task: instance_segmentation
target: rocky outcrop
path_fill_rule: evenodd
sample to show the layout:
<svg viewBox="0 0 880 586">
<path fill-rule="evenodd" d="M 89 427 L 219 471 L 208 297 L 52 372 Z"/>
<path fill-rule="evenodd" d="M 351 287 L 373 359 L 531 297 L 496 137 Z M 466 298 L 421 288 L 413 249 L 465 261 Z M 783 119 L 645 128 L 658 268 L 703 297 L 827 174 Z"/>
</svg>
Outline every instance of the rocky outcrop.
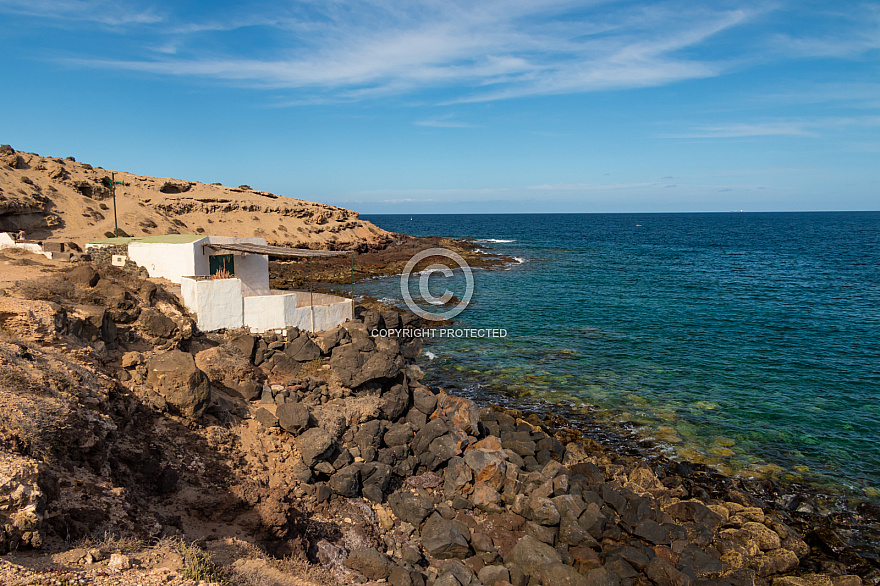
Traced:
<svg viewBox="0 0 880 586">
<path fill-rule="evenodd" d="M 617 454 L 584 437 L 566 418 L 478 404 L 424 384 L 421 370 L 410 363 L 416 340 L 371 337 L 364 321 L 356 319 L 331 332 L 312 334 L 292 330 L 260 336 L 241 331 L 205 335 L 185 330 L 184 317 L 159 290 L 101 268 L 96 273 L 81 269 L 35 288 L 63 303 L 30 300 L 19 306 L 0 299 L 0 311 L 47 311 L 30 339 L 0 345 L 0 453 L 12 458 L 0 460 L 0 543 L 4 547 L 37 547 L 48 535 L 74 539 L 113 528 L 153 539 L 164 534 L 189 538 L 193 527 L 210 526 L 227 535 L 243 535 L 270 554 L 322 565 L 342 583 L 382 579 L 391 584 L 472 585 L 585 584 L 634 585 L 802 585 L 859 586 L 850 566 L 871 578 L 871 564 L 846 566 L 853 553 L 831 535 L 809 534 L 809 545 L 790 514 L 755 499 L 754 483 L 668 461 Z M 99 331 L 107 318 L 117 327 L 113 342 L 71 331 L 75 319 Z M 100 320 L 77 316 L 77 306 L 98 300 L 106 307 Z M 395 323 L 394 315 L 360 313 L 366 320 Z M 396 316 L 399 323 L 414 323 L 411 316 Z M 6 315 L 4 323 L 24 323 Z"/>
<path fill-rule="evenodd" d="M 63 159 L 16 151 L 7 144 L 0 156 L 0 230 L 16 231 L 24 228 L 29 238 L 41 240 L 78 241 L 82 244 L 102 235 L 113 236 L 117 227 L 126 235 L 139 236 L 154 234 L 212 234 L 241 237 L 264 237 L 272 244 L 311 248 L 367 251 L 381 249 L 392 242 L 392 235 L 359 218 L 355 211 L 259 191 L 183 180 L 140 176 L 122 172 L 115 172 L 115 186 L 110 172 L 69 158 Z"/>
<path fill-rule="evenodd" d="M 39 485 L 40 473 L 40 466 L 37 461 L 0 452 L 0 554 L 20 548 L 36 548 L 42 546 L 43 536 L 43 520 L 45 513 L 46 498 Z"/>
<path fill-rule="evenodd" d="M 205 373 L 198 369 L 191 354 L 176 350 L 172 350 L 154 357 L 146 365 L 148 374 L 147 380 L 155 392 L 163 398 L 171 408 L 188 417 L 198 417 L 203 414 L 209 405 L 210 395 L 210 383 Z"/>
</svg>

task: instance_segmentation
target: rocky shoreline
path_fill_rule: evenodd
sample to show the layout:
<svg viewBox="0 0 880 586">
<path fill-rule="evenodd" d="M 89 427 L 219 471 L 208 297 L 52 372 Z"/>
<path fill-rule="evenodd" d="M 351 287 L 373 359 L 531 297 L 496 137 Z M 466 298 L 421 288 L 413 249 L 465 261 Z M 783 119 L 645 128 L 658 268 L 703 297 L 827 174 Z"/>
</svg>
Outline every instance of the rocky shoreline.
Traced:
<svg viewBox="0 0 880 586">
<path fill-rule="evenodd" d="M 349 285 L 354 277 L 355 284 L 370 279 L 398 275 L 402 273 L 408 261 L 417 253 L 425 249 L 442 247 L 457 253 L 473 268 L 494 268 L 509 263 L 512 259 L 501 254 L 490 254 L 480 249 L 479 244 L 470 240 L 435 237 L 416 237 L 394 232 L 391 242 L 383 248 L 358 251 L 353 264 L 349 256 L 320 259 L 311 263 L 307 260 L 270 260 L 270 285 L 276 289 L 300 289 L 309 288 L 310 276 L 315 283 L 324 284 Z M 424 269 L 431 261 L 430 257 L 415 266 L 415 271 Z"/>
<path fill-rule="evenodd" d="M 0 454 L 0 551 L 9 552 L 0 562 L 17 567 L 41 551 L 66 553 L 64 569 L 74 575 L 107 570 L 113 544 L 92 555 L 89 549 L 70 547 L 105 531 L 155 544 L 171 538 L 194 543 L 219 565 L 223 581 L 246 584 L 387 582 L 395 586 L 523 586 L 544 584 L 853 586 L 880 583 L 879 567 L 841 542 L 816 543 L 796 512 L 761 497 L 775 490 L 681 463 L 647 459 L 641 454 L 615 452 L 589 437 L 590 421 L 478 403 L 422 384 L 424 373 L 414 363 L 420 340 L 370 337 L 373 328 L 418 325 L 415 315 L 359 308 L 355 319 L 334 330 L 313 335 L 293 330 L 255 337 L 243 331 L 200 334 L 175 298 L 155 284 L 115 268 L 83 266 L 17 287 L 0 298 Z M 254 559 L 222 557 L 241 542 L 259 551 L 259 560 L 286 560 L 285 571 L 259 582 L 235 569 Z M 127 583 L 126 573 L 150 567 L 149 555 L 134 551 L 114 583 Z M 188 565 L 181 560 L 168 581 L 184 576 Z M 31 576 L 13 568 L 3 583 Z"/>
</svg>

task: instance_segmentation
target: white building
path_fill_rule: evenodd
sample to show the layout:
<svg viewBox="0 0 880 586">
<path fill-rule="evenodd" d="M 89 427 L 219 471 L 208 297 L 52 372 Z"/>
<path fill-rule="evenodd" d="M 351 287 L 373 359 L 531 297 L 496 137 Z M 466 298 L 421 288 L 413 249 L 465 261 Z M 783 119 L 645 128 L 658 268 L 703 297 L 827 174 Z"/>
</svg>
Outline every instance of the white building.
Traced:
<svg viewBox="0 0 880 586">
<path fill-rule="evenodd" d="M 324 257 L 348 254 L 344 252 L 317 251 L 268 246 L 263 238 L 238 238 L 214 236 L 167 235 L 138 238 L 113 238 L 95 241 L 86 245 L 87 251 L 104 248 L 112 249 L 114 264 L 122 264 L 129 260 L 146 269 L 151 277 L 161 277 L 181 285 L 181 296 L 187 309 L 196 316 L 198 327 L 203 331 L 248 327 L 254 334 L 291 327 L 309 331 L 329 330 L 353 317 L 353 300 L 341 297 L 300 291 L 270 290 L 269 285 L 268 257 Z"/>
</svg>

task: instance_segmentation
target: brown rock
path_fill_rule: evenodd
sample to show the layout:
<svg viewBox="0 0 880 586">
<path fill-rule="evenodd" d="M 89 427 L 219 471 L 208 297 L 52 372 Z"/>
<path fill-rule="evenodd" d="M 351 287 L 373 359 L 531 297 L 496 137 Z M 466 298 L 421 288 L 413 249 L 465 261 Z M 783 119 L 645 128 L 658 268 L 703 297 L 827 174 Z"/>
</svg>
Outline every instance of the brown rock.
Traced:
<svg viewBox="0 0 880 586">
<path fill-rule="evenodd" d="M 762 555 L 752 558 L 749 564 L 759 576 L 764 577 L 772 575 L 791 571 L 799 565 L 799 559 L 794 553 L 788 550 L 780 549 L 774 549 Z"/>
<path fill-rule="evenodd" d="M 466 398 L 445 394 L 440 394 L 437 398 L 437 406 L 431 418 L 435 418 L 440 417 L 454 423 L 462 430 L 466 433 L 472 435 L 479 435 L 479 409 L 474 402 Z"/>
<path fill-rule="evenodd" d="M 687 586 L 693 583 L 691 578 L 677 570 L 673 565 L 660 557 L 654 557 L 645 569 L 645 574 L 658 586 Z"/>
<path fill-rule="evenodd" d="M 205 373 L 198 369 L 193 358 L 190 354 L 177 350 L 173 350 L 156 356 L 147 363 L 147 379 L 154 391 L 163 397 L 175 410 L 188 417 L 195 418 L 202 415 L 210 403 L 210 383 Z"/>
</svg>

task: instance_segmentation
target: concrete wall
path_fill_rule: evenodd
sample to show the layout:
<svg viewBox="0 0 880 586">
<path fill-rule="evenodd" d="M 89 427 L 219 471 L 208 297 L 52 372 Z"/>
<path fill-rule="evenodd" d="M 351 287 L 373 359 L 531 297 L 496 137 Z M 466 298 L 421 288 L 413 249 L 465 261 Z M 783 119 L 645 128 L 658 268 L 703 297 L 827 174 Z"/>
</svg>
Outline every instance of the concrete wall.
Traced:
<svg viewBox="0 0 880 586">
<path fill-rule="evenodd" d="M 242 286 L 241 280 L 236 278 L 228 279 L 195 279 L 184 276 L 181 280 L 181 295 L 188 310 L 196 315 L 197 323 L 199 329 L 206 332 L 225 328 L 230 329 L 243 327 L 244 321 Z"/>
<path fill-rule="evenodd" d="M 331 295 L 314 294 L 315 307 L 309 306 L 309 294 L 302 292 L 272 291 L 270 295 L 248 296 L 244 297 L 244 324 L 256 333 L 293 326 L 305 331 L 322 331 L 334 328 L 353 317 L 351 300 Z M 314 328 L 312 317 L 314 312 Z"/>
<path fill-rule="evenodd" d="M 268 255 L 234 253 L 234 260 L 235 276 L 243 281 L 243 294 L 250 295 L 269 294 Z M 240 238 L 217 236 L 208 236 L 206 242 L 201 242 L 196 253 L 195 265 L 196 269 L 195 275 L 209 275 L 209 257 L 222 254 L 230 254 L 230 251 L 216 251 L 201 244 L 222 244 L 245 243 L 265 245 L 267 240 L 260 238 Z"/>
<path fill-rule="evenodd" d="M 184 276 L 204 276 L 210 273 L 210 256 L 230 253 L 225 251 L 216 251 L 204 245 L 212 244 L 247 243 L 266 245 L 265 238 L 239 238 L 216 236 L 207 236 L 190 243 L 131 242 L 128 246 L 128 255 L 131 260 L 147 270 L 150 277 L 162 277 L 179 284 Z M 268 259 L 266 255 L 234 253 L 235 277 L 242 280 L 244 294 L 267 294 L 269 290 Z"/>
<path fill-rule="evenodd" d="M 207 238 L 203 238 L 190 243 L 144 243 L 133 241 L 128 245 L 128 255 L 130 259 L 147 270 L 150 277 L 158 277 L 165 278 L 175 283 L 182 283 L 181 279 L 185 276 L 204 275 L 207 271 L 197 273 L 196 254 L 201 255 L 202 249 L 201 245 L 207 242 Z"/>
<path fill-rule="evenodd" d="M 6 232 L 0 232 L 0 249 L 13 248 L 39 254 L 45 254 L 40 244 L 35 242 L 28 242 L 26 241 L 22 242 L 18 241 Z"/>
</svg>

